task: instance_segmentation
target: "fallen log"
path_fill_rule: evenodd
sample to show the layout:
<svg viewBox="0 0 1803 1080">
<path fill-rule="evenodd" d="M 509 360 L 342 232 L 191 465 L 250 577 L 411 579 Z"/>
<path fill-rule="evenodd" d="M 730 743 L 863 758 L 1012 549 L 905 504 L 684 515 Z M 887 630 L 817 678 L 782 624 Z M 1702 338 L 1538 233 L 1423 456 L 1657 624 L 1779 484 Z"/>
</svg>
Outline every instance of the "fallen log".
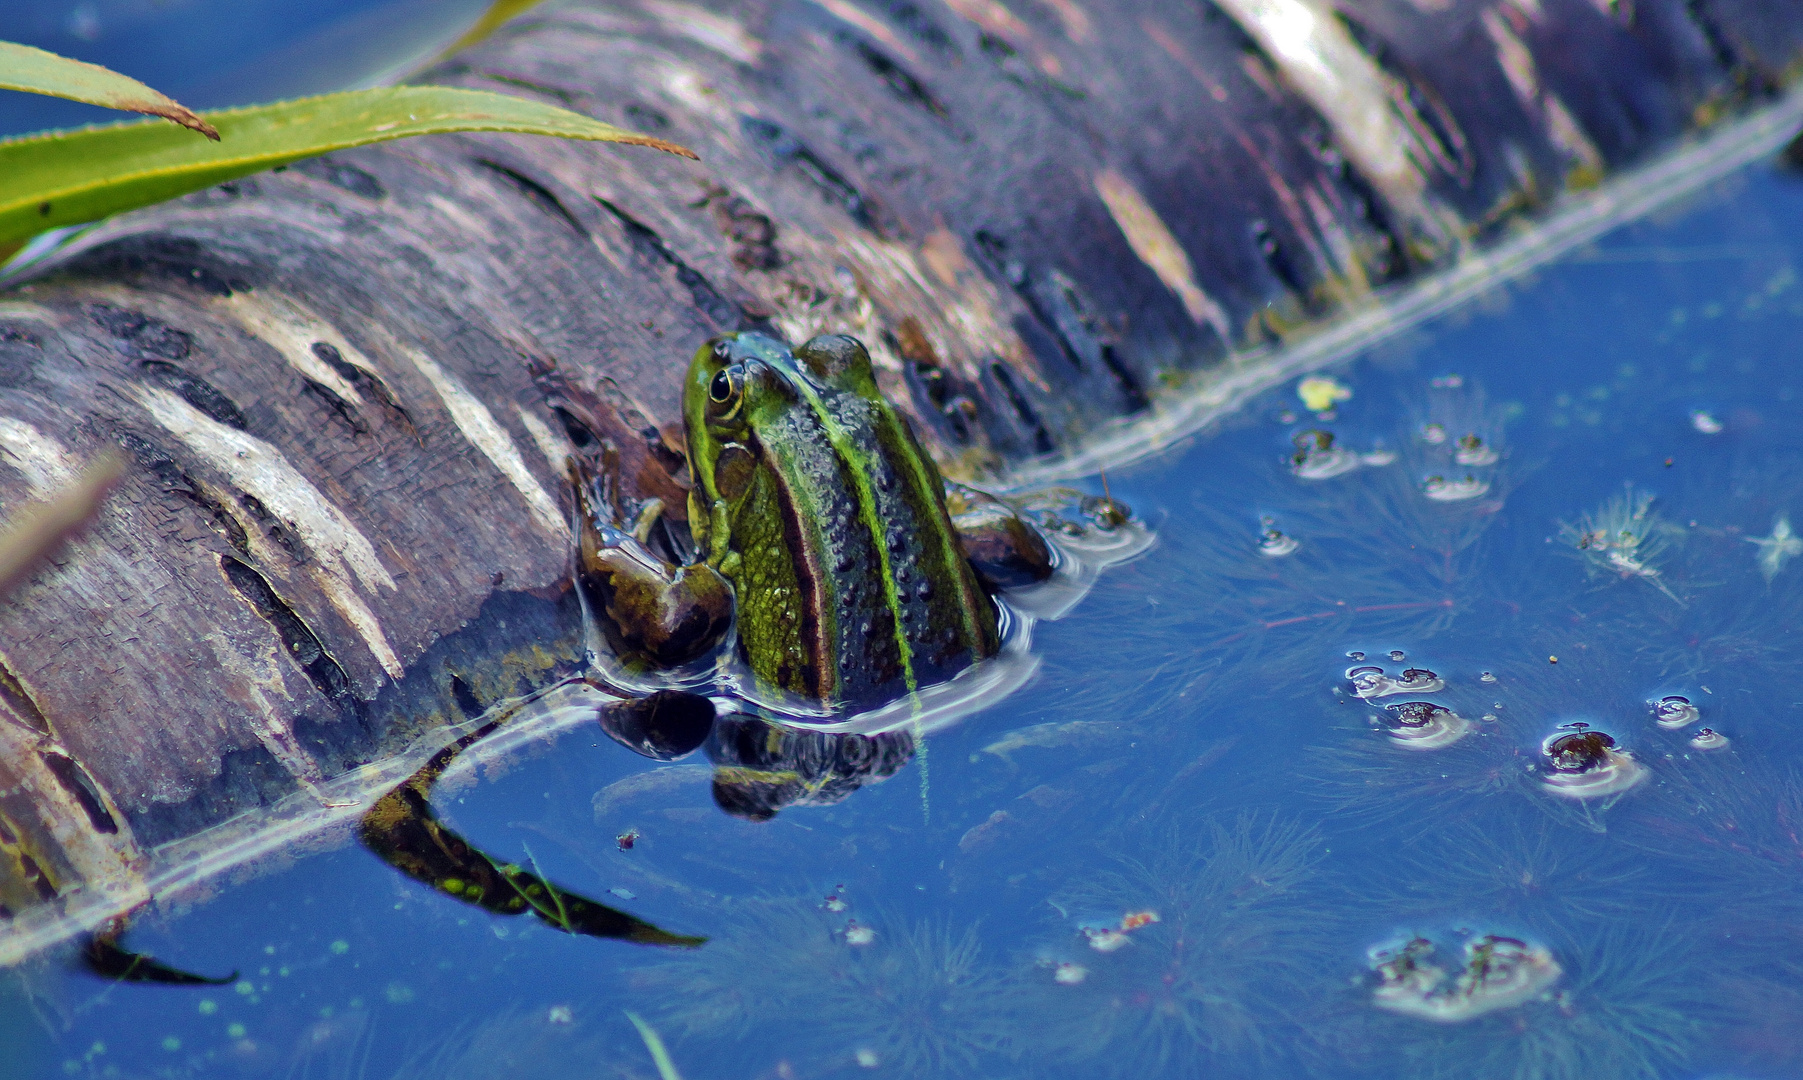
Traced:
<svg viewBox="0 0 1803 1080">
<path fill-rule="evenodd" d="M 585 645 L 573 592 L 564 457 L 598 431 L 615 444 L 640 495 L 681 485 L 679 380 L 689 355 L 713 333 L 754 327 L 798 340 L 823 331 L 856 333 L 949 476 L 987 482 L 1069 465 L 1121 422 L 1169 438 L 1262 379 L 1483 286 L 1615 219 L 1631 204 L 1773 149 L 1796 107 L 1723 123 L 1775 98 L 1803 58 L 1803 11 L 1775 0 L 1393 0 L 1214 0 L 1158 9 L 1092 0 L 750 0 L 713 5 L 646 0 L 550 4 L 425 74 L 428 81 L 532 95 L 695 148 L 700 164 L 616 148 L 499 136 L 439 136 L 321 158 L 107 222 L 13 280 L 0 307 L 0 505 L 49 496 L 100 452 L 121 447 L 132 464 L 95 524 L 0 606 L 0 960 L 330 825 L 346 836 L 358 807 L 491 709 L 577 672 Z M 1712 151 L 1661 159 L 1685 138 L 1720 127 Z M 1610 179 L 1647 162 L 1657 183 Z"/>
</svg>

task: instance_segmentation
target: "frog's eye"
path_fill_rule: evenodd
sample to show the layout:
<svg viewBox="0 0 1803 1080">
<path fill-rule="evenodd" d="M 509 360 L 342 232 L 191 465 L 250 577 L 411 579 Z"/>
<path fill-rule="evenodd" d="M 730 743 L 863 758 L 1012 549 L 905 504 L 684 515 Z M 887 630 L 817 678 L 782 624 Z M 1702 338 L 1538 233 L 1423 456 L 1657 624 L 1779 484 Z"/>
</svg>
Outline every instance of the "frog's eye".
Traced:
<svg viewBox="0 0 1803 1080">
<path fill-rule="evenodd" d="M 724 404 L 731 399 L 735 391 L 732 378 L 726 370 L 721 370 L 714 375 L 709 385 L 709 399 L 716 404 Z"/>
</svg>

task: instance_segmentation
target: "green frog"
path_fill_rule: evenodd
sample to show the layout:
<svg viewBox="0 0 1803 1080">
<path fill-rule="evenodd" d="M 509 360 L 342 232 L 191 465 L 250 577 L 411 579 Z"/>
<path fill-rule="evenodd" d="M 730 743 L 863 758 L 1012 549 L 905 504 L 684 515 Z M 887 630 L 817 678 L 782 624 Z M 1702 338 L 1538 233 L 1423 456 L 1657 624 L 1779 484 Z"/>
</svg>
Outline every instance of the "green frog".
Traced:
<svg viewBox="0 0 1803 1080">
<path fill-rule="evenodd" d="M 770 336 L 746 331 L 714 339 L 697 352 L 686 375 L 683 403 L 691 483 L 687 509 L 697 560 L 683 567 L 656 555 L 648 539 L 661 505 L 652 503 L 632 527 L 612 518 L 620 509 L 606 478 L 577 475 L 581 522 L 579 577 L 615 653 L 630 664 L 680 665 L 712 652 L 735 619 L 740 653 L 763 690 L 781 691 L 840 711 L 876 706 L 947 678 L 999 650 L 998 613 L 989 591 L 1043 580 L 1054 573 L 1058 560 L 1039 530 L 1000 499 L 944 480 L 911 429 L 879 391 L 867 349 L 853 337 L 823 334 L 792 350 Z M 1112 503 L 1091 518 L 1108 528 L 1126 520 Z"/>
</svg>

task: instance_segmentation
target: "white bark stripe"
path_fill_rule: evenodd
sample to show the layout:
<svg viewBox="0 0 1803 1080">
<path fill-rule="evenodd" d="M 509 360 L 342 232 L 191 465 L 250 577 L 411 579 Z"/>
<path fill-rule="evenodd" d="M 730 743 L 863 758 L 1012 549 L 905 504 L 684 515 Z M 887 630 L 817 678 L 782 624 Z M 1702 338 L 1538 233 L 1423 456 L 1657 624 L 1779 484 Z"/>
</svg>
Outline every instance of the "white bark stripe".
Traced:
<svg viewBox="0 0 1803 1080">
<path fill-rule="evenodd" d="M 379 560 L 373 546 L 354 524 L 273 446 L 207 416 L 177 396 L 156 386 L 139 385 L 133 388 L 140 402 L 158 424 L 245 492 L 251 494 L 296 533 L 320 561 L 344 579 L 347 569 L 366 588 L 382 586 L 394 590 L 395 582 Z"/>
<path fill-rule="evenodd" d="M 566 543 L 573 542 L 572 535 L 554 500 L 530 471 L 512 438 L 491 413 L 472 393 L 434 361 L 416 349 L 402 348 L 404 352 L 437 391 L 453 421 L 466 438 L 479 449 L 524 498 L 534 518 L 553 536 Z"/>
<path fill-rule="evenodd" d="M 1131 182 L 1116 170 L 1104 169 L 1095 176 L 1094 185 L 1135 254 L 1179 298 L 1194 323 L 1213 327 L 1224 342 L 1232 342 L 1231 329 L 1224 311 L 1197 283 L 1192 262 L 1182 246 L 1150 204 Z"/>
<path fill-rule="evenodd" d="M 264 290 L 255 292 L 237 291 L 216 302 L 249 332 L 274 348 L 302 375 L 331 389 L 347 402 L 361 405 L 365 402 L 353 385 L 313 352 L 313 342 L 324 342 L 336 349 L 345 361 L 365 371 L 374 372 L 373 365 L 335 327 L 295 300 L 271 291 Z"/>
</svg>

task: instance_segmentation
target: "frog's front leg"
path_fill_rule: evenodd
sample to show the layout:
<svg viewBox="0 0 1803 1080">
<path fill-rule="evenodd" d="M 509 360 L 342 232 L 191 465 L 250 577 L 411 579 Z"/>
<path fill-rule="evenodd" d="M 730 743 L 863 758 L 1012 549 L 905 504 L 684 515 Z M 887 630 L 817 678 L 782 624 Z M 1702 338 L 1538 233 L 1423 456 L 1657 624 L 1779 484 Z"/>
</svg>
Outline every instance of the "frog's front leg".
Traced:
<svg viewBox="0 0 1803 1080">
<path fill-rule="evenodd" d="M 946 507 L 964 554 L 981 577 L 993 589 L 1019 588 L 1049 579 L 1059 567 L 1059 557 L 1046 538 L 1048 533 L 1076 539 L 1095 532 L 1110 532 L 1130 522 L 1130 511 L 1111 498 L 1098 498 L 1060 487 L 1030 494 L 1016 504 L 949 480 L 945 482 Z"/>
<path fill-rule="evenodd" d="M 1017 588 L 1043 581 L 1052 576 L 1057 566 L 1056 556 L 1042 534 L 1012 506 L 1000 499 L 956 482 L 946 481 L 946 508 L 964 555 L 987 585 L 993 589 Z"/>
<path fill-rule="evenodd" d="M 654 552 L 646 541 L 660 504 L 650 504 L 630 531 L 620 522 L 613 475 L 606 459 L 600 464 L 599 475 L 584 463 L 572 460 L 571 471 L 577 497 L 579 528 L 577 578 L 615 655 L 625 662 L 671 668 L 698 659 L 716 648 L 731 626 L 733 606 L 732 586 L 706 563 L 677 567 Z"/>
</svg>

